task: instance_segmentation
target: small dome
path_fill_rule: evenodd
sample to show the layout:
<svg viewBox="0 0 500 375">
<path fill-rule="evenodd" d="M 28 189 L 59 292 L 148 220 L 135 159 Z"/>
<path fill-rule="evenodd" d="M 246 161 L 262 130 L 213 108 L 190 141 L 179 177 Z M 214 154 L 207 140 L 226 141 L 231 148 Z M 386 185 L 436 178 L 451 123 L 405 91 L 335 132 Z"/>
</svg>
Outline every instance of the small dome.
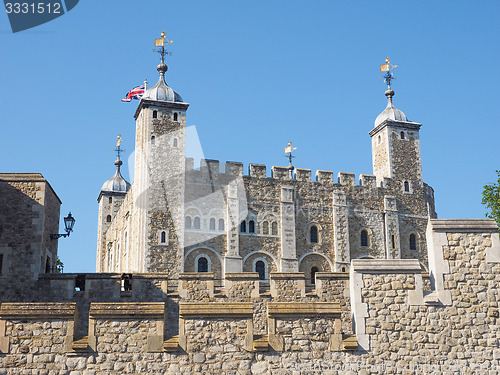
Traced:
<svg viewBox="0 0 500 375">
<path fill-rule="evenodd" d="M 161 73 L 158 82 L 153 87 L 146 90 L 141 99 L 146 99 L 158 101 L 183 102 L 182 97 L 166 84 L 164 77 L 167 67 L 164 63 L 158 64 L 157 70 Z"/>
<path fill-rule="evenodd" d="M 386 90 L 385 94 L 388 98 L 388 103 L 386 108 L 377 117 L 375 121 L 375 128 L 387 119 L 391 120 L 407 122 L 409 121 L 406 116 L 403 112 L 395 108 L 392 103 L 392 98 L 395 92 L 391 90 Z"/>
<path fill-rule="evenodd" d="M 101 192 L 122 192 L 124 193 L 128 191 L 131 185 L 122 176 L 120 171 L 120 167 L 122 164 L 121 160 L 117 159 L 115 162 L 117 169 L 114 176 L 110 179 L 105 182 L 101 188 Z"/>
</svg>

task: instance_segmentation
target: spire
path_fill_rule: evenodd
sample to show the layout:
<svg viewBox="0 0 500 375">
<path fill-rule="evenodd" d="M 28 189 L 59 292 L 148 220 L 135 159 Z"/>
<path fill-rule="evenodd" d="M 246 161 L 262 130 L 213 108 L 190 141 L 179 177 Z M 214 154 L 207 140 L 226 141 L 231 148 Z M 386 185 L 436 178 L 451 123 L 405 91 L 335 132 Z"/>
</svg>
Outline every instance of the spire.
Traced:
<svg viewBox="0 0 500 375">
<path fill-rule="evenodd" d="M 123 163 L 120 158 L 120 154 L 126 151 L 121 148 L 122 139 L 120 134 L 117 136 L 116 147 L 114 150 L 117 154 L 117 158 L 114 163 L 116 167 L 116 171 L 113 177 L 105 182 L 101 188 L 101 192 L 118 192 L 123 193 L 127 192 L 130 187 L 130 183 L 125 180 L 121 174 L 120 169 Z"/>
</svg>

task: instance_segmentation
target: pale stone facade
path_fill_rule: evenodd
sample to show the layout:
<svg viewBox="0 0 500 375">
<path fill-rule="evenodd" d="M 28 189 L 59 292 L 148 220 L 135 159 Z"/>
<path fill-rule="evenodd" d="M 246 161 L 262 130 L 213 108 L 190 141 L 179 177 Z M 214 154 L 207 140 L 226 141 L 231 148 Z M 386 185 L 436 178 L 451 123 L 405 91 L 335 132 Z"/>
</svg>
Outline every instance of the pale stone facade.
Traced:
<svg viewBox="0 0 500 375">
<path fill-rule="evenodd" d="M 174 101 L 180 96 L 166 100 L 157 100 L 151 93 L 164 83 L 160 67 L 160 79 L 156 86 L 146 92 L 135 113 L 136 124 L 135 179 L 128 193 L 118 192 L 101 192 L 100 201 L 98 254 L 97 270 L 101 272 L 167 272 L 175 279 L 181 272 L 213 272 L 219 280 L 228 272 L 259 272 L 263 281 L 268 281 L 270 272 L 305 272 L 308 283 L 314 283 L 314 272 L 348 272 L 351 260 L 361 258 L 392 259 L 417 259 L 427 268 L 425 229 L 429 217 L 435 217 L 433 191 L 422 179 L 419 132 L 421 124 L 378 116 L 375 128 L 371 131 L 374 175 L 361 175 L 356 185 L 354 173 L 339 173 L 335 183 L 331 171 L 317 171 L 315 181 L 311 177 L 311 170 L 272 166 L 269 177 L 264 165 L 250 164 L 245 175 L 242 163 L 228 162 L 223 166 L 217 160 L 202 160 L 200 169 L 195 169 L 193 160 L 185 157 L 187 103 Z M 116 194 L 112 208 L 101 198 Z M 104 223 L 109 214 L 112 218 L 111 223 Z"/>
</svg>

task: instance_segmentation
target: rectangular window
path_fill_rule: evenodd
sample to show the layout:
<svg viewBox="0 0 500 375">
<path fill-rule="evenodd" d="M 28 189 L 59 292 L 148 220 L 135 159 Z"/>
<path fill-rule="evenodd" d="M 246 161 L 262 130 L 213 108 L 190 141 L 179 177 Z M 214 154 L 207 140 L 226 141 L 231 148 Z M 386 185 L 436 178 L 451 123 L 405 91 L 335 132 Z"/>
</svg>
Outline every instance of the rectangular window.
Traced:
<svg viewBox="0 0 500 375">
<path fill-rule="evenodd" d="M 395 249 L 395 236 L 393 235 L 391 236 L 392 242 L 392 249 Z"/>
<path fill-rule="evenodd" d="M 0 275 L 2 274 L 3 262 L 3 260 L 4 254 L 0 254 Z"/>
</svg>

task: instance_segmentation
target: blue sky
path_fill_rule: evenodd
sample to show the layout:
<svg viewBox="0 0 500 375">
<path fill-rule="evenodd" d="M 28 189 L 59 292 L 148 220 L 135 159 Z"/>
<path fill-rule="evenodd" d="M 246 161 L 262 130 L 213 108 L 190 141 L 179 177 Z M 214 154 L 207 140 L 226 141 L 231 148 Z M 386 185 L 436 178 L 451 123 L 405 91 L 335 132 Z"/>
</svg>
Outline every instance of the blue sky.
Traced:
<svg viewBox="0 0 500 375">
<path fill-rule="evenodd" d="M 465 2 L 438 1 L 232 1 L 86 0 L 62 17 L 41 26 L 13 35 L 6 14 L 0 15 L 0 65 L 2 121 L 2 135 L 0 139 L 0 171 L 5 172 L 40 172 L 47 178 L 63 202 L 60 219 L 71 209 L 77 220 L 73 235 L 59 241 L 59 252 L 67 272 L 95 272 L 98 205 L 96 199 L 103 182 L 113 175 L 115 154 L 111 151 L 118 133 L 123 134 L 123 147 L 130 153 L 134 147 L 135 125 L 133 117 L 138 102 L 123 103 L 119 100 L 131 88 L 147 79 L 153 85 L 157 79 L 158 55 L 152 52 L 153 42 L 163 29 L 174 42 L 168 62 L 167 82 L 189 103 L 188 126 L 195 124 L 206 158 L 244 162 L 246 171 L 249 163 L 284 166 L 283 148 L 290 139 L 297 146 L 295 167 L 315 169 L 372 174 L 370 135 L 376 116 L 386 107 L 385 86 L 378 70 L 387 55 L 397 65 L 394 104 L 412 121 L 421 123 L 421 145 L 424 180 L 434 188 L 439 218 L 483 218 L 485 210 L 480 203 L 483 184 L 495 181 L 495 169 L 500 169 L 498 102 L 500 82 L 500 1 Z"/>
</svg>

